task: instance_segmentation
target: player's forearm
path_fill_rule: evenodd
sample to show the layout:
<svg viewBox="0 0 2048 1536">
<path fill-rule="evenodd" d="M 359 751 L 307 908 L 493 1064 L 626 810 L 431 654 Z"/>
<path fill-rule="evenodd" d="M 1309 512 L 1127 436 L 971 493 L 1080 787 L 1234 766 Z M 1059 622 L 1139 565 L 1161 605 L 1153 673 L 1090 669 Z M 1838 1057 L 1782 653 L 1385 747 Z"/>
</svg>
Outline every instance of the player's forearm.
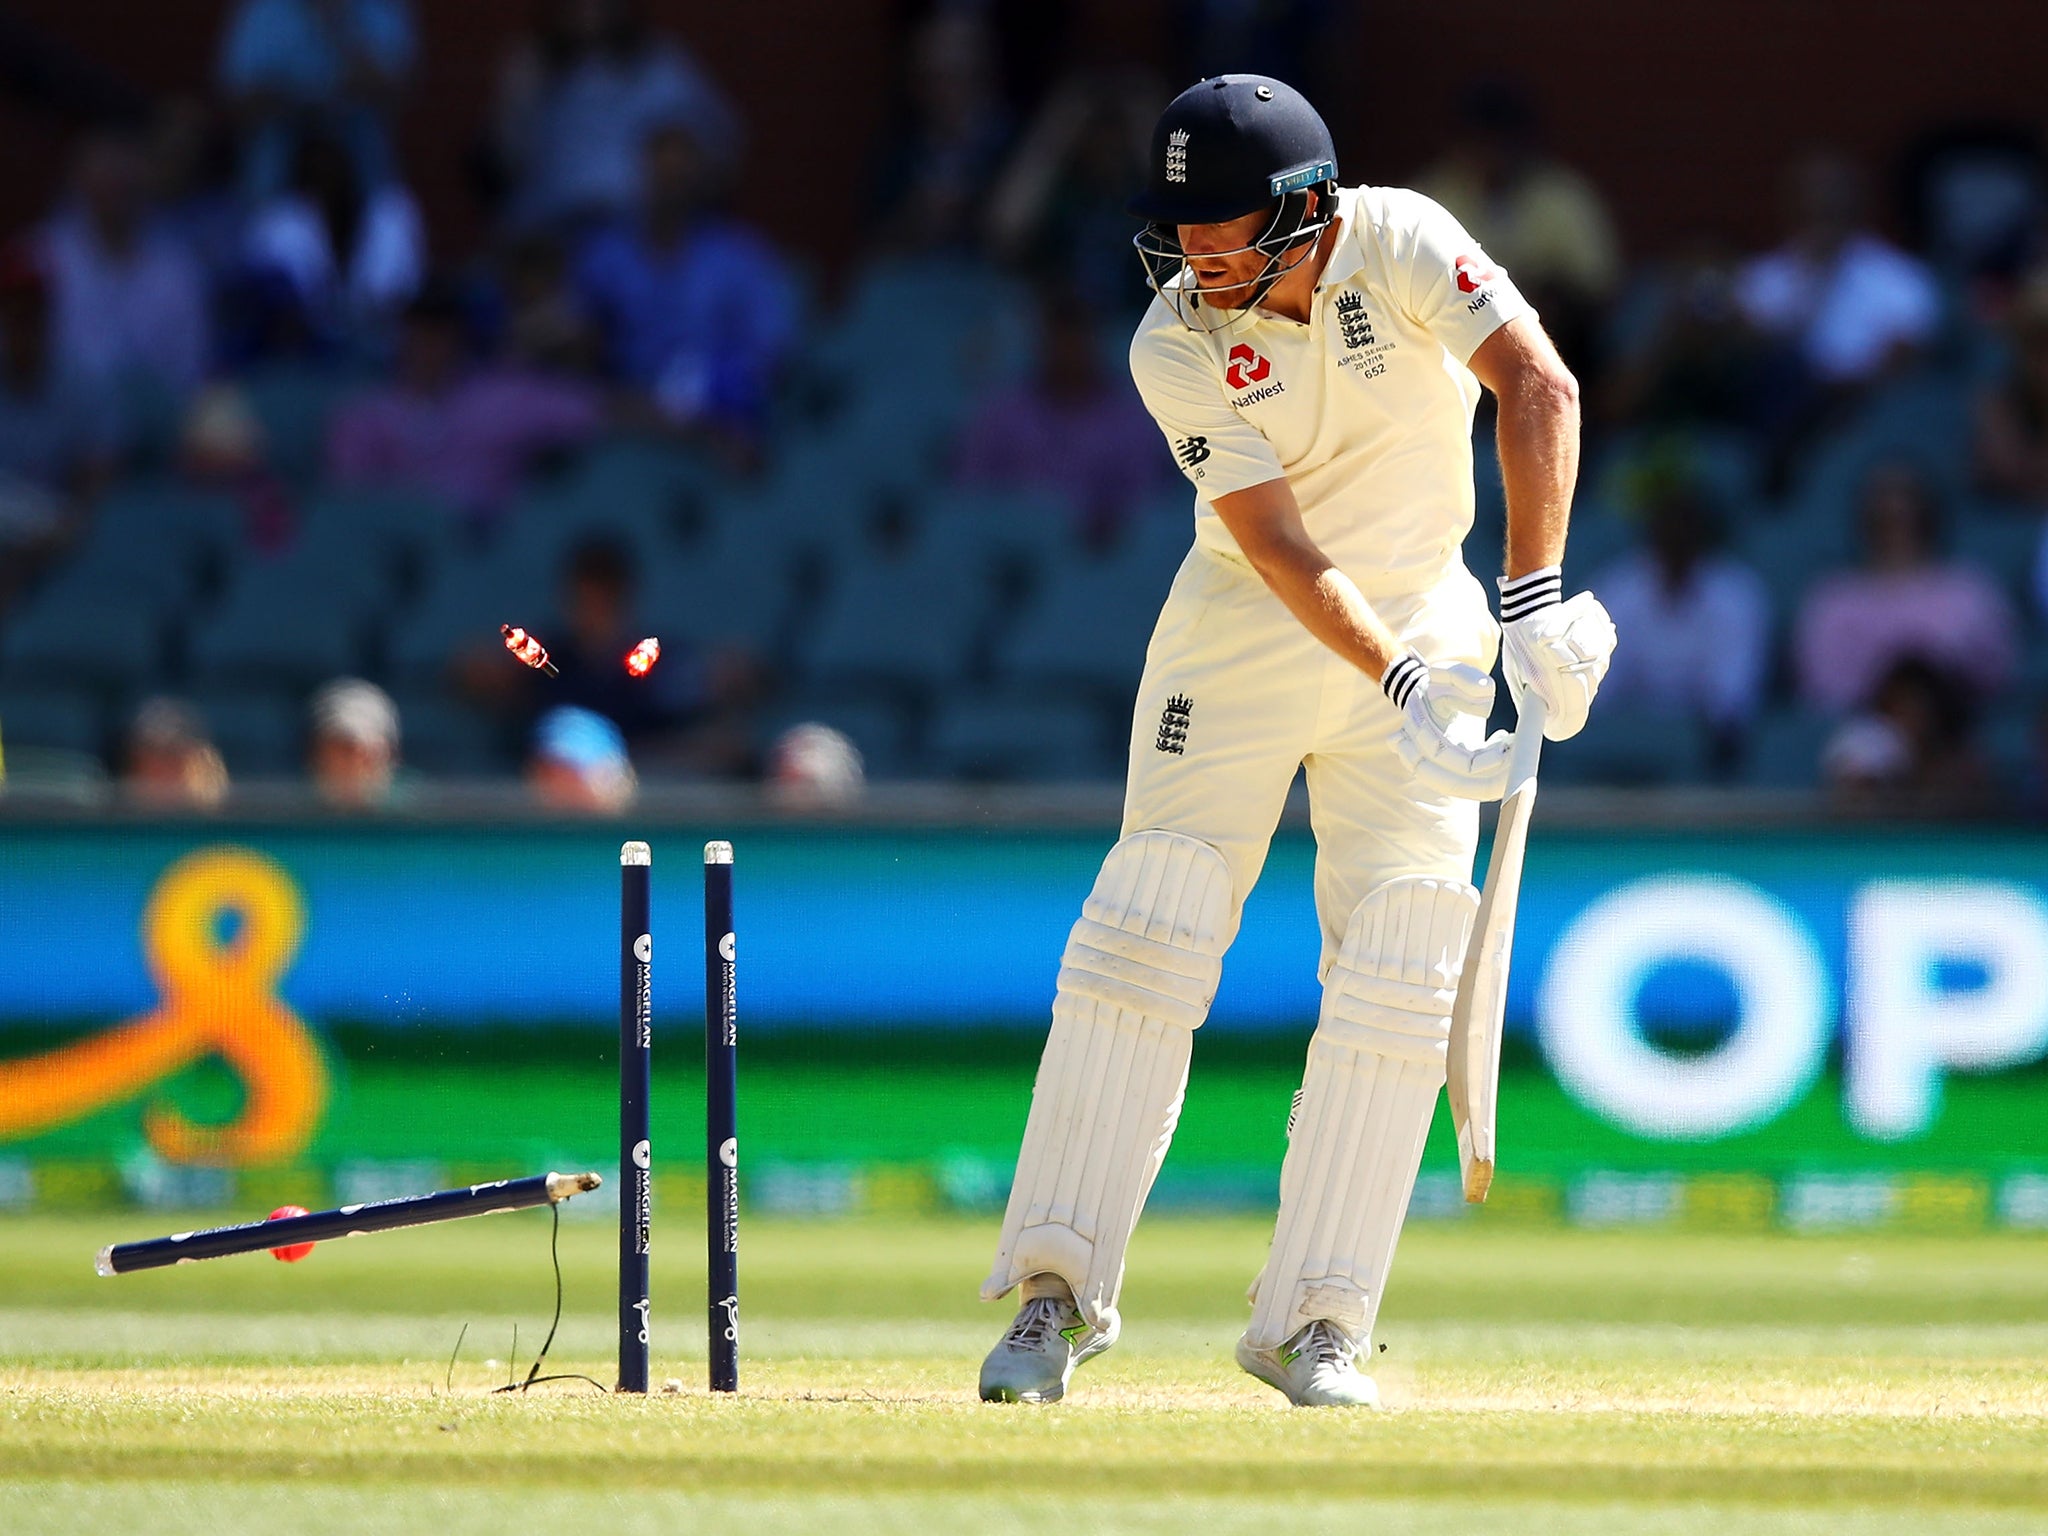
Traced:
<svg viewBox="0 0 2048 1536">
<path fill-rule="evenodd" d="M 1403 648 L 1349 576 L 1337 569 L 1311 541 L 1277 540 L 1245 553 L 1279 599 L 1317 639 L 1376 681 Z"/>
<path fill-rule="evenodd" d="M 1577 383 L 1560 363 L 1554 368 L 1530 368 L 1498 396 L 1497 448 L 1507 506 L 1506 573 L 1510 578 L 1562 563 L 1567 537 L 1570 506 L 1579 468 L 1580 406 Z"/>
</svg>

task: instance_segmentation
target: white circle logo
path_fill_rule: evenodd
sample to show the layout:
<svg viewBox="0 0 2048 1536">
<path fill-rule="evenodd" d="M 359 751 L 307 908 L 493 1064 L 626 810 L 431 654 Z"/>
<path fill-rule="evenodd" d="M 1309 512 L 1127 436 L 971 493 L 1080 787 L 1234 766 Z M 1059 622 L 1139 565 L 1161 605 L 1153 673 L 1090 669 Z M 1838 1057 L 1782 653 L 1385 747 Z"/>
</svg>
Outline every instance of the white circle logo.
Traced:
<svg viewBox="0 0 2048 1536">
<path fill-rule="evenodd" d="M 722 1142 L 718 1154 L 721 1164 L 728 1168 L 736 1168 L 737 1162 L 737 1138 L 729 1137 Z"/>
<path fill-rule="evenodd" d="M 645 1138 L 636 1143 L 632 1151 L 632 1161 L 635 1167 L 643 1170 L 651 1168 L 651 1149 L 650 1142 Z"/>
<path fill-rule="evenodd" d="M 1543 1048 L 1562 1084 L 1579 1101 L 1630 1132 L 1657 1139 L 1710 1139 L 1730 1135 L 1773 1119 L 1803 1095 L 1824 1064 L 1828 1038 L 1828 979 L 1825 964 L 1797 918 L 1780 902 L 1745 882 L 1718 876 L 1684 875 L 1641 879 L 1616 889 L 1587 906 L 1559 939 L 1537 997 Z M 1668 960 L 1692 960 L 1724 972 L 1740 1000 L 1739 1022 L 1722 1044 L 1690 1060 L 1668 1054 L 1642 1038 L 1635 1001 L 1642 981 Z"/>
<path fill-rule="evenodd" d="M 734 962 L 736 947 L 734 933 L 728 932 L 719 941 L 718 950 L 722 959 L 729 963 Z"/>
<path fill-rule="evenodd" d="M 651 935 L 644 933 L 634 941 L 633 952 L 636 959 L 642 964 L 651 963 Z"/>
</svg>

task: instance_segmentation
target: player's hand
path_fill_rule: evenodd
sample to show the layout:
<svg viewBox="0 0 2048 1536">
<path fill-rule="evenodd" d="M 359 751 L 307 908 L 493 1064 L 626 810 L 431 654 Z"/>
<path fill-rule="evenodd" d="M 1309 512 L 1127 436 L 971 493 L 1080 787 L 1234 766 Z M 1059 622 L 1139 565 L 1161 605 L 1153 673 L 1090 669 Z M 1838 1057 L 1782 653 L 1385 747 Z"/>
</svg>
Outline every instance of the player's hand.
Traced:
<svg viewBox="0 0 2048 1536">
<path fill-rule="evenodd" d="M 1532 693 L 1541 698 L 1547 709 L 1543 736 L 1552 741 L 1566 740 L 1583 729 L 1592 702 L 1608 669 L 1616 642 L 1615 626 L 1603 605 L 1588 591 L 1561 602 L 1561 571 L 1553 566 L 1500 583 L 1503 628 L 1502 661 L 1504 674 L 1516 699 Z"/>
<path fill-rule="evenodd" d="M 1459 798 L 1480 800 L 1497 799 L 1506 791 L 1510 737 L 1498 731 L 1475 748 L 1451 739 L 1457 715 L 1471 716 L 1483 723 L 1491 711 L 1495 692 L 1491 677 L 1468 665 L 1454 664 L 1431 668 L 1411 649 L 1389 665 L 1381 680 L 1382 690 L 1403 716 L 1402 728 L 1395 740 L 1396 750 L 1417 781 L 1433 791 Z"/>
</svg>

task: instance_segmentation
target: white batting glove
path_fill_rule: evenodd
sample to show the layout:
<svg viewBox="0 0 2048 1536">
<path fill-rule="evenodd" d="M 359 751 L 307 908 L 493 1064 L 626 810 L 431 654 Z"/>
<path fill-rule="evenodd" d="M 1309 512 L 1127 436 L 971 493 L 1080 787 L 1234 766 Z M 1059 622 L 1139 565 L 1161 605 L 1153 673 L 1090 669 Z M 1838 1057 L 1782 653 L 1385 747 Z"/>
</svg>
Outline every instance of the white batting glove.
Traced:
<svg viewBox="0 0 2048 1536">
<path fill-rule="evenodd" d="M 1417 781 L 1431 790 L 1457 798 L 1481 800 L 1501 798 L 1506 786 L 1510 737 L 1498 731 L 1477 747 L 1462 745 L 1449 735 L 1458 714 L 1470 715 L 1483 722 L 1492 710 L 1494 687 L 1491 677 L 1470 666 L 1456 663 L 1431 669 L 1412 649 L 1390 663 L 1381 680 L 1382 690 L 1403 716 L 1402 728 L 1395 740 L 1396 750 Z"/>
<path fill-rule="evenodd" d="M 1516 699 L 1534 693 L 1547 707 L 1543 736 L 1559 742 L 1577 734 L 1585 725 L 1592 702 L 1607 672 L 1616 642 L 1616 631 L 1606 608 L 1588 591 L 1561 602 L 1561 570 L 1552 565 L 1513 579 L 1500 578 L 1503 672 Z"/>
</svg>

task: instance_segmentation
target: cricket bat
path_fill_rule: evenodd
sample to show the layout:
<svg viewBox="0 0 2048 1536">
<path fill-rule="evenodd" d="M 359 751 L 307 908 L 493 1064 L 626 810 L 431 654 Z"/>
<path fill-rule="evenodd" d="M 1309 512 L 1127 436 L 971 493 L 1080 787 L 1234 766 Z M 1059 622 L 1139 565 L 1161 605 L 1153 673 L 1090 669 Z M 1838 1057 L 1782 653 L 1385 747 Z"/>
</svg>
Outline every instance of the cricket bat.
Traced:
<svg viewBox="0 0 2048 1536">
<path fill-rule="evenodd" d="M 1454 1005 L 1448 1046 L 1447 1087 L 1458 1144 L 1465 1200 L 1473 1204 L 1484 1203 L 1495 1171 L 1500 1053 L 1513 939 L 1529 819 L 1535 800 L 1545 712 L 1541 699 L 1531 695 L 1518 700 L 1518 719 L 1487 871 Z"/>
</svg>

